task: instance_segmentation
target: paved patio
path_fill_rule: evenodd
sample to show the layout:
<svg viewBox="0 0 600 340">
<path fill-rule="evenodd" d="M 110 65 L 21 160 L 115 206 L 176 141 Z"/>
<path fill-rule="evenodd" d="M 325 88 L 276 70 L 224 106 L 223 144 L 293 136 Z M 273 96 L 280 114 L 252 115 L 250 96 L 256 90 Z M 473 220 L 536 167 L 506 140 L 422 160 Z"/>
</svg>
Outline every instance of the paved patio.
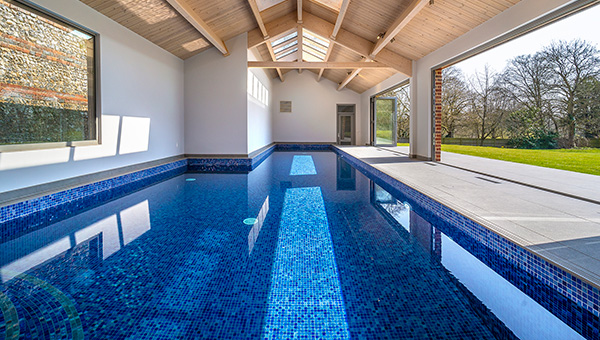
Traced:
<svg viewBox="0 0 600 340">
<path fill-rule="evenodd" d="M 358 147 L 342 146 L 343 150 L 395 178 L 472 219 L 519 245 L 536 253 L 550 261 L 600 287 L 600 176 L 596 176 L 444 152 L 440 163 L 408 159 L 408 147 Z"/>
</svg>

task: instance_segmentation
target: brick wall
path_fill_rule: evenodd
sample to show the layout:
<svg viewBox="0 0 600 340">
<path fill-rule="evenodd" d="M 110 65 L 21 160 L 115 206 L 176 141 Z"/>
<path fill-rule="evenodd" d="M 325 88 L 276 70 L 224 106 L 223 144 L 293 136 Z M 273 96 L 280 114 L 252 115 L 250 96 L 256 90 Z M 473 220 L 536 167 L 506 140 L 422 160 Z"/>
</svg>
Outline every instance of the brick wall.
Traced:
<svg viewBox="0 0 600 340">
<path fill-rule="evenodd" d="M 441 102 L 442 98 L 442 70 L 441 68 L 434 71 L 434 136 L 434 149 L 435 153 L 434 158 L 435 161 L 441 161 L 441 154 L 442 134 L 441 136 L 442 104 Z"/>
<path fill-rule="evenodd" d="M 0 0 L 0 102 L 36 106 L 40 106 L 72 110 L 87 111 L 88 81 L 88 49 L 91 43 L 83 37 L 72 33 L 73 29 L 66 27 L 40 16 L 31 13 L 19 7 Z"/>
</svg>

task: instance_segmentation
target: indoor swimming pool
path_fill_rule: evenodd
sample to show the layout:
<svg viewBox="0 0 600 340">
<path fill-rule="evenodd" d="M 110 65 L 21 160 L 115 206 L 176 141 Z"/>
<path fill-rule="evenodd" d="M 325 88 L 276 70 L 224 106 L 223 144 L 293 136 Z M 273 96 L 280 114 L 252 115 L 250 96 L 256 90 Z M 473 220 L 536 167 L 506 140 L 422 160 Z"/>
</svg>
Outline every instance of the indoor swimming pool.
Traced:
<svg viewBox="0 0 600 340">
<path fill-rule="evenodd" d="M 187 172 L 166 178 L 159 182 L 58 221 L 12 234 L 3 234 L 0 249 L 0 339 L 421 339 L 599 339 L 599 318 L 519 266 L 498 249 L 480 243 L 460 227 L 427 212 L 427 207 L 407 194 L 357 170 L 341 154 L 330 151 L 275 151 L 251 172 Z"/>
</svg>

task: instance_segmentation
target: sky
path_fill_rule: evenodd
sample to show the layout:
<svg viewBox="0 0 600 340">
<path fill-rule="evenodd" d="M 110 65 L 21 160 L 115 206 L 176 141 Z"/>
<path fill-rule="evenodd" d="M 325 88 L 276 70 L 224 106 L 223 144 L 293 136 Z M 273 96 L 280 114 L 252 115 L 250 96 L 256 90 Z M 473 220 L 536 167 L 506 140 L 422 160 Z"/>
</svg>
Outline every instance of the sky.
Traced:
<svg viewBox="0 0 600 340">
<path fill-rule="evenodd" d="M 509 60 L 519 55 L 529 54 L 533 54 L 549 45 L 554 41 L 579 39 L 584 40 L 594 45 L 600 49 L 600 4 L 576 14 L 575 14 L 513 40 L 454 65 L 461 69 L 466 77 L 478 72 L 482 72 L 487 62 L 491 69 L 497 72 L 501 72 L 504 68 Z"/>
</svg>

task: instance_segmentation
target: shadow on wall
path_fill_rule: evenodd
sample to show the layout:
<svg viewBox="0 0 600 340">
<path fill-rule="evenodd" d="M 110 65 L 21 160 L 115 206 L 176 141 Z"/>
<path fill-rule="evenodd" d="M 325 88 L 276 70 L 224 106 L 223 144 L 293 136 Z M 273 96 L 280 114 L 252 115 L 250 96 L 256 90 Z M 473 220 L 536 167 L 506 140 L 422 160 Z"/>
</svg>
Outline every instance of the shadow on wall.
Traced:
<svg viewBox="0 0 600 340">
<path fill-rule="evenodd" d="M 28 168 L 40 166 L 101 158 L 148 151 L 150 134 L 150 123 L 151 119 L 147 117 L 138 117 L 102 115 L 102 144 L 90 146 L 83 146 L 16 152 L 6 152 L 0 153 L 0 172 L 8 170 Z"/>
</svg>

